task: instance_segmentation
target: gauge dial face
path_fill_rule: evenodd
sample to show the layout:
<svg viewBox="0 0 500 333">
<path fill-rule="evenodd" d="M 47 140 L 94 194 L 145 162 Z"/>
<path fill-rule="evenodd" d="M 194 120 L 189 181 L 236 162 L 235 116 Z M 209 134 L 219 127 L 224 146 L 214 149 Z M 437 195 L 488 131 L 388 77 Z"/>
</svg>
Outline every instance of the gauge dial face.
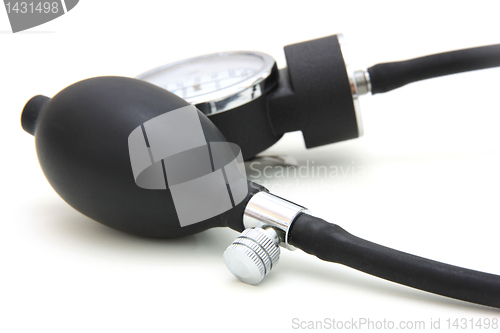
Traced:
<svg viewBox="0 0 500 333">
<path fill-rule="evenodd" d="M 213 101 L 219 101 L 237 94 L 257 84 L 269 76 L 275 63 L 271 57 L 265 54 L 257 52 L 227 52 L 197 57 L 164 66 L 142 74 L 138 78 L 159 86 L 177 95 L 192 104 L 206 103 Z"/>
</svg>

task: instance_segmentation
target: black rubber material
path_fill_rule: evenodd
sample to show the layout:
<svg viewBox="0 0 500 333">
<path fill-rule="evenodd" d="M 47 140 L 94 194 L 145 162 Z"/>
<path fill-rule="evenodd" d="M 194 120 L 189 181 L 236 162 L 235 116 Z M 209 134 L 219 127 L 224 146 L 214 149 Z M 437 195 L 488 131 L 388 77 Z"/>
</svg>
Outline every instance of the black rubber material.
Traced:
<svg viewBox="0 0 500 333">
<path fill-rule="evenodd" d="M 339 226 L 306 214 L 301 214 L 295 221 L 290 232 L 289 242 L 304 251 L 326 261 L 339 263 L 384 279 L 429 292 L 465 301 L 493 307 L 500 308 L 500 276 L 467 269 L 442 263 L 405 253 L 370 242 L 352 235 Z"/>
<path fill-rule="evenodd" d="M 250 102 L 233 109 L 221 112 L 210 114 L 210 110 L 205 110 L 201 106 L 200 111 L 204 112 L 208 117 L 220 130 L 228 142 L 236 143 L 241 149 L 244 159 L 248 160 L 254 157 L 259 153 L 267 149 L 277 142 L 282 136 L 282 134 L 275 134 L 272 129 L 267 112 L 267 98 L 269 94 L 277 85 L 279 73 L 275 65 L 265 87 L 262 88 L 262 95 L 258 98 Z M 209 105 L 205 103 L 205 108 Z"/>
<path fill-rule="evenodd" d="M 267 149 L 277 142 L 283 135 L 275 135 L 271 129 L 267 115 L 266 108 L 266 96 L 262 96 L 254 100 L 235 109 L 209 115 L 208 117 L 220 130 L 224 135 L 228 142 L 236 143 L 241 149 L 244 159 L 248 160 L 254 157 L 259 153 Z"/>
<path fill-rule="evenodd" d="M 170 190 L 152 190 L 139 187 L 135 183 L 129 155 L 128 138 L 133 130 L 147 121 L 161 114 L 189 105 L 186 101 L 162 88 L 144 81 L 121 77 L 98 77 L 78 82 L 64 89 L 51 99 L 38 96 L 26 104 L 22 117 L 24 130 L 35 134 L 38 160 L 47 179 L 58 194 L 69 204 L 83 214 L 112 228 L 142 236 L 168 238 L 190 235 L 210 228 L 228 226 L 239 231 L 244 230 L 242 220 L 244 209 L 252 194 L 266 189 L 249 181 L 249 195 L 242 202 L 224 213 L 198 223 L 181 227 Z M 207 142 L 224 142 L 225 138 L 215 126 L 205 115 L 199 112 L 199 118 Z"/>
<path fill-rule="evenodd" d="M 51 99 L 47 97 L 42 95 L 37 95 L 30 99 L 26 104 L 23 111 L 21 118 L 21 124 L 23 129 L 30 134 L 35 135 L 35 131 L 38 119 L 40 112 L 44 106 L 44 105 Z"/>
<path fill-rule="evenodd" d="M 370 76 L 372 88 L 372 94 L 387 92 L 413 82 L 441 76 L 464 72 L 500 66 L 500 44 L 485 46 L 448 52 L 402 61 L 378 64 L 371 67 L 368 70 Z"/>
<path fill-rule="evenodd" d="M 359 134 L 353 100 L 344 60 L 337 35 L 331 36 L 286 46 L 285 53 L 288 67 L 280 70 L 280 82 L 278 88 L 268 97 L 268 108 L 269 118 L 276 136 L 293 131 L 302 131 L 307 149 L 358 137 Z"/>
</svg>

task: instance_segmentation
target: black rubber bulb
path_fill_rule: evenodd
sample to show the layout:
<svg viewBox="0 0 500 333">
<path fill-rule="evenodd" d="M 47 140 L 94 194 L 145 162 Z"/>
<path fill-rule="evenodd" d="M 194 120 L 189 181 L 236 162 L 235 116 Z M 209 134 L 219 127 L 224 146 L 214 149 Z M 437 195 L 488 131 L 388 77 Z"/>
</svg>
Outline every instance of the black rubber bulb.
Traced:
<svg viewBox="0 0 500 333">
<path fill-rule="evenodd" d="M 129 152 L 128 138 L 132 131 L 154 117 L 189 105 L 185 100 L 152 84 L 136 79 L 121 77 L 98 77 L 78 82 L 66 88 L 50 99 L 44 96 L 35 96 L 25 105 L 21 119 L 23 129 L 35 136 L 37 155 L 45 176 L 58 194 L 69 204 L 83 214 L 112 228 L 147 237 L 176 237 L 193 234 L 210 228 L 228 226 L 238 231 L 243 231 L 242 217 L 244 208 L 251 195 L 265 189 L 248 181 L 248 194 L 244 200 L 226 212 L 194 224 L 182 227 L 177 216 L 170 190 L 152 190 L 139 187 L 134 179 Z M 197 112 L 207 142 L 225 142 L 224 136 L 203 113 Z M 198 208 L 193 204 L 193 211 Z"/>
</svg>

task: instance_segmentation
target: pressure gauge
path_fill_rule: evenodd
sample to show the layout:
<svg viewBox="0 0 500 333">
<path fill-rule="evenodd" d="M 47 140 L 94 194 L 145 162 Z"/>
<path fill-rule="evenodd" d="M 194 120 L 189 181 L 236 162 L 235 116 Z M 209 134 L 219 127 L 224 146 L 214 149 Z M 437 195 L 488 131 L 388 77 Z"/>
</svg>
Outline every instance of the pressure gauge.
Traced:
<svg viewBox="0 0 500 333">
<path fill-rule="evenodd" d="M 284 48 L 287 66 L 278 70 L 274 58 L 261 52 L 239 51 L 210 54 L 180 61 L 162 66 L 142 74 L 137 77 L 167 90 L 181 97 L 207 115 L 213 124 L 218 127 L 228 141 L 239 145 L 245 159 L 250 159 L 274 144 L 287 132 L 301 131 L 307 148 L 311 148 L 335 142 L 356 138 L 362 134 L 362 126 L 357 104 L 357 97 L 368 91 L 365 87 L 369 81 L 365 75 L 355 75 L 345 61 L 343 51 L 345 44 L 341 35 L 334 35 L 315 40 L 289 45 Z"/>
<path fill-rule="evenodd" d="M 274 59 L 270 56 L 260 52 L 236 51 L 205 55 L 165 65 L 142 74 L 137 77 L 166 89 L 198 107 L 203 112 L 208 115 L 229 110 L 250 102 L 260 97 L 267 91 L 277 84 L 277 75 L 273 75 L 277 70 Z"/>
</svg>

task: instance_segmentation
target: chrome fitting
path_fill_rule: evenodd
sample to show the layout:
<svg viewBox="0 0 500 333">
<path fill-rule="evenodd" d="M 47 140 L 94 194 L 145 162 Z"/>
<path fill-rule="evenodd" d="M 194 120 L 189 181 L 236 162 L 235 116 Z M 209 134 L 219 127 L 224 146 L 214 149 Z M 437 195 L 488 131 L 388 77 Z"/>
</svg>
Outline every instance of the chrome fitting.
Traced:
<svg viewBox="0 0 500 333">
<path fill-rule="evenodd" d="M 366 94 L 371 93 L 371 84 L 369 72 L 366 70 L 356 70 L 353 74 L 354 78 L 355 86 L 356 87 L 355 96 L 365 95 Z"/>
<path fill-rule="evenodd" d="M 352 59 L 350 52 L 344 37 L 342 34 L 338 34 L 337 37 L 340 47 L 343 58 L 351 91 L 353 101 L 353 105 L 356 117 L 358 127 L 359 137 L 360 137 L 364 134 L 363 126 L 360 109 L 359 96 L 371 92 L 371 86 L 370 79 L 369 75 L 367 71 L 358 70 L 354 70 L 351 63 Z"/>
<path fill-rule="evenodd" d="M 252 228 L 258 228 L 271 227 L 275 229 L 279 237 L 281 246 L 290 250 L 295 250 L 295 248 L 288 243 L 289 232 L 290 228 L 297 217 L 301 213 L 306 213 L 310 212 L 306 208 L 274 195 L 267 192 L 259 192 L 250 199 L 244 211 L 243 222 L 245 229 Z"/>
<path fill-rule="evenodd" d="M 244 230 L 241 234 L 224 252 L 223 257 L 227 267 L 233 275 L 243 282 L 248 284 L 255 285 L 259 284 L 271 270 L 272 268 L 276 266 L 279 260 L 280 251 L 279 244 L 280 240 L 276 231 L 272 227 L 266 228 L 253 228 Z"/>
</svg>

